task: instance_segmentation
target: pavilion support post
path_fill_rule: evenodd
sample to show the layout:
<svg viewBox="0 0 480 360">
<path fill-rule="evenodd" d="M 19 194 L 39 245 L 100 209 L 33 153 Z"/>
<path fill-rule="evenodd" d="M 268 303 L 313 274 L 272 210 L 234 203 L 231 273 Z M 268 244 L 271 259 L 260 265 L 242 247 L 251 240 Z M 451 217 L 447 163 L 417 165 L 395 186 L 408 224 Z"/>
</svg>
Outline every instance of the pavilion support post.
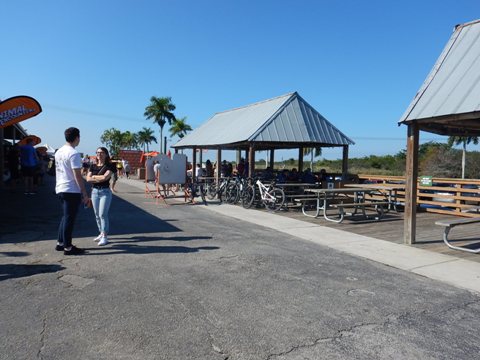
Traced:
<svg viewBox="0 0 480 360">
<path fill-rule="evenodd" d="M 236 163 L 237 167 L 240 162 L 241 156 L 242 155 L 241 152 L 242 152 L 241 149 L 238 149 L 236 152 Z"/>
<path fill-rule="evenodd" d="M 253 144 L 250 144 L 249 149 L 248 155 L 249 177 L 253 177 L 254 176 L 255 162 L 255 150 Z"/>
<path fill-rule="evenodd" d="M 344 145 L 343 148 L 342 167 L 342 179 L 345 181 L 347 179 L 348 169 L 348 161 L 349 151 L 349 147 L 348 145 Z"/>
<path fill-rule="evenodd" d="M 202 168 L 203 166 L 203 153 L 202 149 L 199 149 L 199 163 Z"/>
<path fill-rule="evenodd" d="M 408 125 L 406 167 L 405 179 L 406 177 L 405 198 L 404 221 L 404 243 L 411 245 L 416 243 L 416 217 L 417 195 L 418 162 L 419 134 L 418 124 L 413 123 Z"/>
<path fill-rule="evenodd" d="M 4 129 L 2 128 L 0 128 L 0 175 L 2 176 L 0 180 L 0 189 L 4 187 L 3 177 L 4 171 L 4 160 L 5 156 L 4 151 Z M 12 173 L 11 176 L 13 175 Z"/>
<path fill-rule="evenodd" d="M 196 165 L 197 161 L 196 156 L 197 148 L 195 147 L 193 147 L 192 152 L 192 181 L 193 183 L 196 179 Z"/>
<path fill-rule="evenodd" d="M 179 151 L 178 148 L 175 148 L 174 151 L 175 154 L 178 154 Z"/>
<path fill-rule="evenodd" d="M 270 152 L 270 153 L 269 165 L 272 171 L 274 168 L 274 149 L 271 149 Z"/>
<path fill-rule="evenodd" d="M 298 164 L 298 172 L 302 172 L 303 170 L 303 159 L 304 149 L 303 147 L 299 147 Z"/>
<path fill-rule="evenodd" d="M 219 184 L 220 184 L 221 175 L 222 155 L 221 150 L 219 147 L 217 150 L 217 167 L 216 176 L 216 183 Z"/>
</svg>

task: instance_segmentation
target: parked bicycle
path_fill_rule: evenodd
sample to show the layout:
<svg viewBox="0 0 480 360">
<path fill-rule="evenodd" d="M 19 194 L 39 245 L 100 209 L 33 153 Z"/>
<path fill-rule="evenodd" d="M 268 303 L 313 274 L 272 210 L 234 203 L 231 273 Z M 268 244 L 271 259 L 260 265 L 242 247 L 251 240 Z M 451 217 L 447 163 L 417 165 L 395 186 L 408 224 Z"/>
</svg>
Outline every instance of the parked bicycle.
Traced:
<svg viewBox="0 0 480 360">
<path fill-rule="evenodd" d="M 208 199 L 212 200 L 217 197 L 221 202 L 224 200 L 228 203 L 232 204 L 236 202 L 238 198 L 238 189 L 235 183 L 229 178 L 223 178 L 218 185 L 216 182 L 209 183 L 206 190 L 206 195 Z"/>
<path fill-rule="evenodd" d="M 242 204 L 245 208 L 249 208 L 252 206 L 256 199 L 261 203 L 268 209 L 273 211 L 277 211 L 281 209 L 284 204 L 285 200 L 285 196 L 284 192 L 281 188 L 275 187 L 275 184 L 273 182 L 267 185 L 263 184 L 258 178 L 255 182 L 255 185 L 250 185 L 245 189 L 245 193 L 242 199 Z"/>
</svg>

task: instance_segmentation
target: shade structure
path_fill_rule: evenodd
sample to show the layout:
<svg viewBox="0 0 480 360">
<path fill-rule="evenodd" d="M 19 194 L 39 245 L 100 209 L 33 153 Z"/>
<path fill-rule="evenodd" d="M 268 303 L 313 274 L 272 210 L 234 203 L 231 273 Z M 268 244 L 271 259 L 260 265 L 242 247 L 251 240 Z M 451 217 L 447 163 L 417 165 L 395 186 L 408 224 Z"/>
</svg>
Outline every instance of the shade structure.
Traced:
<svg viewBox="0 0 480 360">
<path fill-rule="evenodd" d="M 35 135 L 28 135 L 18 142 L 19 145 L 26 145 L 29 140 L 32 140 L 32 144 L 33 146 L 37 145 L 41 143 L 41 138 Z"/>
<path fill-rule="evenodd" d="M 416 123 L 420 131 L 425 131 L 442 135 L 461 136 L 480 136 L 480 19 L 456 26 L 453 33 L 429 74 L 398 123 L 406 125 Z"/>
<path fill-rule="evenodd" d="M 404 242 L 408 244 L 416 243 L 416 210 L 418 167 L 418 152 L 420 131 L 425 131 L 442 135 L 467 137 L 480 135 L 480 19 L 471 22 L 455 26 L 453 33 L 429 74 L 407 109 L 400 119 L 399 124 L 408 125 L 407 142 L 405 204 Z"/>
<path fill-rule="evenodd" d="M 294 92 L 238 108 L 217 113 L 213 117 L 172 146 L 174 148 L 194 148 L 241 149 L 247 149 L 252 143 L 257 150 L 306 147 L 339 146 L 347 146 L 355 143 L 325 118 L 302 98 L 298 93 Z"/>
</svg>

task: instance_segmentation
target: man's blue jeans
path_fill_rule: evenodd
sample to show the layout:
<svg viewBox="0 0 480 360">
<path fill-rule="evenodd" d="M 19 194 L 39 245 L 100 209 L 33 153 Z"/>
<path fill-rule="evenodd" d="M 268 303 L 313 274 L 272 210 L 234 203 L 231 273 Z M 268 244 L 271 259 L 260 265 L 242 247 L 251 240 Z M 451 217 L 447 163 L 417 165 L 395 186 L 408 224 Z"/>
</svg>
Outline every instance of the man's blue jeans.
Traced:
<svg viewBox="0 0 480 360">
<path fill-rule="evenodd" d="M 66 248 L 72 247 L 72 236 L 74 224 L 81 200 L 81 193 L 59 193 L 58 196 L 62 204 L 63 216 L 61 220 L 58 232 L 58 244 L 62 245 Z"/>
</svg>

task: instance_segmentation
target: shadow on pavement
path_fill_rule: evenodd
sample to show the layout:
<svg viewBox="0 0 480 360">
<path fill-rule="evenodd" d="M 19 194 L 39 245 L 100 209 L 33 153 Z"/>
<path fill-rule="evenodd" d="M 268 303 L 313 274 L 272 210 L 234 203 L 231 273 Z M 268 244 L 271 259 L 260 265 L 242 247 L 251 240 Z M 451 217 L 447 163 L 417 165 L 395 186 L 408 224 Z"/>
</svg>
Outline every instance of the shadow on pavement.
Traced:
<svg viewBox="0 0 480 360">
<path fill-rule="evenodd" d="M 0 191 L 1 206 L 0 207 L 0 243 L 21 243 L 45 240 L 52 240 L 57 238 L 57 231 L 61 216 L 60 202 L 54 192 L 55 178 L 46 176 L 44 185 L 40 186 L 36 195 L 25 195 L 20 187 L 14 190 L 4 189 Z M 138 233 L 142 234 L 164 232 L 180 232 L 181 230 L 169 223 L 177 220 L 175 219 L 163 220 L 124 200 L 114 195 L 110 211 L 110 221 L 111 235 L 130 235 Z M 73 234 L 74 238 L 96 236 L 98 232 L 92 209 L 85 209 L 81 206 L 77 218 Z"/>
<path fill-rule="evenodd" d="M 50 264 L 52 265 L 44 264 L 0 264 L 0 281 L 6 280 L 11 278 L 15 278 L 26 277 L 42 273 L 48 273 L 57 272 L 66 268 L 62 266 L 57 264 Z"/>
<path fill-rule="evenodd" d="M 112 246 L 108 247 L 98 248 L 100 247 L 90 248 L 85 248 L 88 256 L 92 255 L 96 256 L 101 255 L 106 255 L 126 253 L 133 254 L 141 254 L 164 253 L 191 253 L 198 252 L 202 250 L 216 250 L 220 247 L 212 246 L 195 247 L 173 246 L 150 246 L 131 244 L 117 244 L 113 243 Z"/>
</svg>

